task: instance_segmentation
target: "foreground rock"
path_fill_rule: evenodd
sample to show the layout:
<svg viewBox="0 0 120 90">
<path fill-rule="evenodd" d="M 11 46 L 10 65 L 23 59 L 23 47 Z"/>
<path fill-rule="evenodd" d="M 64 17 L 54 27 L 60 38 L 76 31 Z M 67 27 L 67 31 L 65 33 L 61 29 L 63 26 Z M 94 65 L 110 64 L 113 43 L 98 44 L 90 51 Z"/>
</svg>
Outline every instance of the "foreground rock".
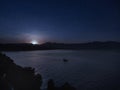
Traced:
<svg viewBox="0 0 120 90">
<path fill-rule="evenodd" d="M 0 90 L 40 90 L 40 88 L 42 83 L 42 79 L 40 74 L 35 74 L 35 70 L 33 68 L 29 67 L 23 68 L 15 64 L 10 58 L 5 55 L 0 53 Z"/>
<path fill-rule="evenodd" d="M 47 90 L 76 90 L 76 88 L 75 88 L 68 83 L 66 82 L 63 86 L 59 87 L 56 87 L 54 82 L 51 78 L 49 81 L 48 79 L 48 83 Z"/>
</svg>

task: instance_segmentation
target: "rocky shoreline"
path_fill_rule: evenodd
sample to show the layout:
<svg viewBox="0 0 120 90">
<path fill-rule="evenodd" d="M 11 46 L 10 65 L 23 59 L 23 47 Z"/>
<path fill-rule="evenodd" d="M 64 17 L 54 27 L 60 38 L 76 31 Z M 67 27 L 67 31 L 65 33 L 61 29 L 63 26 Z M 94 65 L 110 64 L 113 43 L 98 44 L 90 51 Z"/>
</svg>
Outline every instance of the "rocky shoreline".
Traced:
<svg viewBox="0 0 120 90">
<path fill-rule="evenodd" d="M 7 56 L 4 54 L 0 53 L 0 90 L 41 90 L 42 80 L 42 76 L 39 74 L 35 74 L 35 69 L 30 67 L 22 67 L 18 65 L 15 64 L 12 59 L 11 59 Z M 51 79 L 48 81 L 47 90 L 77 90 L 68 83 L 65 83 L 64 85 L 60 87 L 56 87 L 54 81 Z"/>
</svg>

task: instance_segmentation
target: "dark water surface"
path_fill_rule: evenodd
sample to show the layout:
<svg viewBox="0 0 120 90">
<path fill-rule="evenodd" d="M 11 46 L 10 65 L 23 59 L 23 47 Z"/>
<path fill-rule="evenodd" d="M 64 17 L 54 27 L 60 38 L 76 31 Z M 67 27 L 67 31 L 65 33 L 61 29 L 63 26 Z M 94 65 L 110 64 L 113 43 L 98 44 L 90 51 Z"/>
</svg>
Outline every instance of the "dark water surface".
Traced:
<svg viewBox="0 0 120 90">
<path fill-rule="evenodd" d="M 64 50 L 48 50 L 44 51 L 36 51 L 18 52 L 5 52 L 5 54 L 12 58 L 16 64 L 23 66 L 28 66 L 36 68 L 36 72 L 40 73 L 42 75 L 44 83 L 43 86 L 43 88 L 45 88 L 47 80 L 49 79 L 53 79 L 56 83 L 57 86 L 61 86 L 62 85 L 66 82 L 68 82 L 79 90 L 106 90 L 109 88 L 110 88 L 109 90 L 120 90 L 120 52 L 104 51 L 95 51 L 85 50 L 80 51 Z M 64 62 L 63 59 L 64 58 L 68 59 L 68 62 Z"/>
</svg>

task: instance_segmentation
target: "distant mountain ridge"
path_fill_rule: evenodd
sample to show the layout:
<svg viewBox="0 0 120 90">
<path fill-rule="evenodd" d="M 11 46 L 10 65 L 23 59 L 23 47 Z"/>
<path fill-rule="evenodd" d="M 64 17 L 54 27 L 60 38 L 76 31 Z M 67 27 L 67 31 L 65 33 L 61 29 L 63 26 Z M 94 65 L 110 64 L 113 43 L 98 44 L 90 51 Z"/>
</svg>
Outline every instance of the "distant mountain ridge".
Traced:
<svg viewBox="0 0 120 90">
<path fill-rule="evenodd" d="M 57 43 L 47 42 L 40 45 L 39 44 L 35 45 L 27 43 L 15 43 L 11 44 L 13 43 L 4 44 L 0 44 L 0 51 L 24 51 L 39 50 L 53 50 L 57 49 L 70 50 L 75 50 L 90 49 L 105 50 L 120 50 L 120 42 L 110 41 L 103 42 L 97 41 L 93 42 L 81 43 L 68 43 L 70 44 L 64 43 Z"/>
</svg>

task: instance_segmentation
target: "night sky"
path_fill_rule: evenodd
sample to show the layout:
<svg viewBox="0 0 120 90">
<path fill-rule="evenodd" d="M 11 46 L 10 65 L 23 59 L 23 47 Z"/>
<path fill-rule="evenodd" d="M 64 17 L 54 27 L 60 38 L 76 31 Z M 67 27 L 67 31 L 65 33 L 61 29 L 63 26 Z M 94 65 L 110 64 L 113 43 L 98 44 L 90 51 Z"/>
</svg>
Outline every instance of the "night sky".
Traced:
<svg viewBox="0 0 120 90">
<path fill-rule="evenodd" d="M 34 40 L 38 41 L 39 43 L 48 42 L 48 41 L 53 42 L 54 42 L 77 43 L 95 41 L 120 41 L 120 7 L 119 0 L 0 0 L 0 43 L 28 43 Z"/>
</svg>

